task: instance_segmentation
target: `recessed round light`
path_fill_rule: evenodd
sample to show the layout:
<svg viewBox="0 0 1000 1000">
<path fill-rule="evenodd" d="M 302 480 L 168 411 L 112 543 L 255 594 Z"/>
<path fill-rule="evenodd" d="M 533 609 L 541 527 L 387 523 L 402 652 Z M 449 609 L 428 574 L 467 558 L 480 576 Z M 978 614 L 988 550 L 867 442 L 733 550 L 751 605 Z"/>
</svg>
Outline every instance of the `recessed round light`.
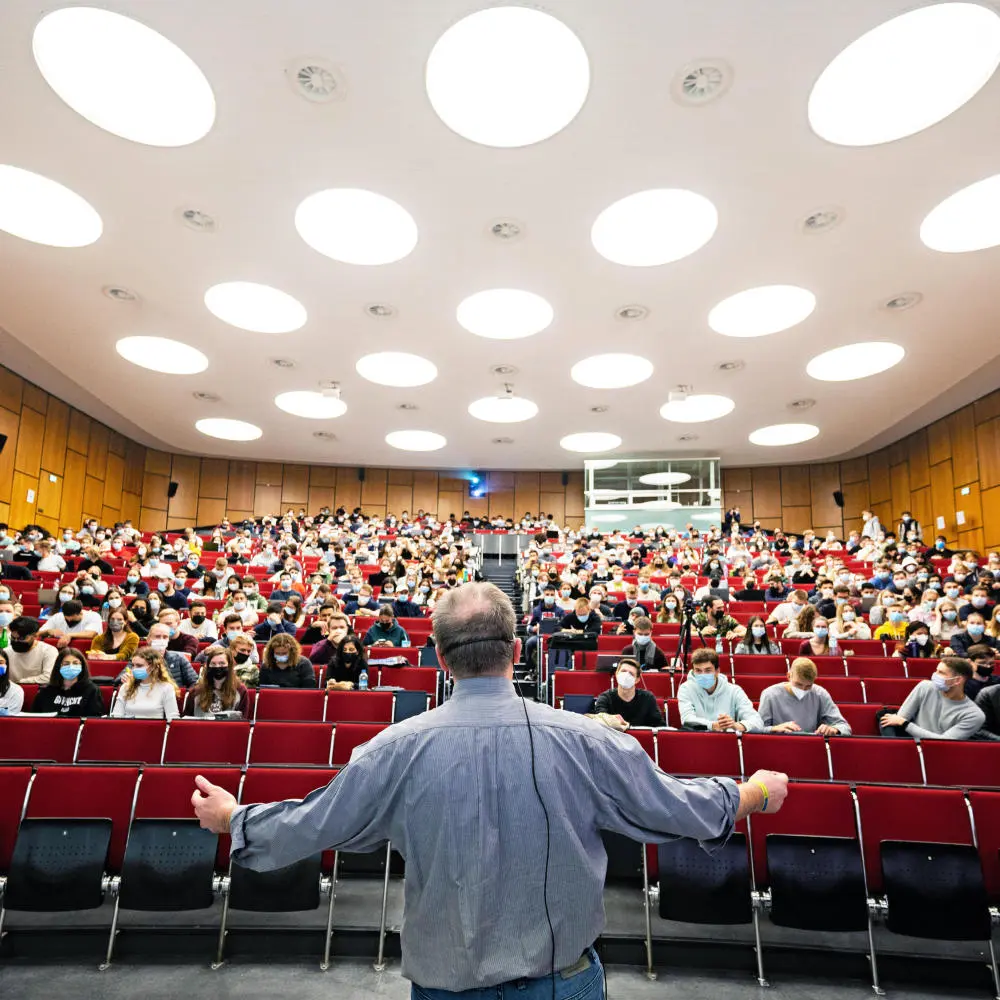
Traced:
<svg viewBox="0 0 1000 1000">
<path fill-rule="evenodd" d="M 733 411 L 735 404 L 733 400 L 725 396 L 712 394 L 688 395 L 685 399 L 668 402 L 660 408 L 660 415 L 663 419 L 673 422 L 690 423 L 711 421 L 725 416 Z"/>
<path fill-rule="evenodd" d="M 622 442 L 621 438 L 615 434 L 602 432 L 581 432 L 564 436 L 560 441 L 560 445 L 563 449 L 574 452 L 595 453 L 611 450 L 620 446 Z"/>
<path fill-rule="evenodd" d="M 297 416 L 310 419 L 331 419 L 343 415 L 347 409 L 347 404 L 335 396 L 326 396 L 321 393 L 312 391 L 291 391 L 277 395 L 274 400 L 276 406 L 287 413 Z"/>
<path fill-rule="evenodd" d="M 919 7 L 882 23 L 848 45 L 823 71 L 810 93 L 807 116 L 814 131 L 823 138 L 838 145 L 867 146 L 893 141 L 919 132 L 943 120 L 965 104 L 986 84 L 1000 63 L 1000 16 L 979 3 L 945 2 Z"/>
<path fill-rule="evenodd" d="M 639 481 L 644 484 L 652 486 L 675 486 L 690 481 L 692 477 L 689 474 L 677 472 L 657 472 L 640 476 Z"/>
<path fill-rule="evenodd" d="M 214 285 L 207 290 L 204 296 L 205 305 L 211 313 L 224 322 L 240 329 L 267 334 L 287 333 L 301 328 L 306 323 L 307 313 L 303 305 L 290 295 L 267 285 L 242 281 L 234 281 Z"/>
<path fill-rule="evenodd" d="M 457 134 L 476 143 L 494 147 L 521 147 L 547 139 L 567 126 L 581 110 L 589 89 L 590 77 L 588 57 L 577 36 L 559 20 L 539 10 L 520 6 L 487 8 L 469 15 L 450 27 L 434 45 L 426 66 L 426 89 L 432 107 L 444 123 Z"/>
<path fill-rule="evenodd" d="M 681 189 L 654 189 L 636 193 L 617 201 L 601 212 L 592 226 L 591 239 L 596 251 L 608 260 L 621 265 L 643 267 L 660 265 L 681 259 L 697 251 L 712 238 L 718 223 L 718 212 L 710 200 L 694 192 Z"/>
<path fill-rule="evenodd" d="M 364 356 L 358 360 L 355 366 L 357 373 L 367 380 L 381 385 L 397 387 L 413 387 L 426 384 L 434 380 L 438 374 L 436 366 L 428 360 L 413 354 L 402 352 L 380 352 Z"/>
<path fill-rule="evenodd" d="M 411 451 L 430 451 L 442 449 L 447 443 L 445 437 L 434 432 L 422 430 L 401 430 L 388 433 L 385 437 L 385 442 L 396 449 Z"/>
<path fill-rule="evenodd" d="M 327 189 L 309 196 L 300 203 L 295 214 L 295 226 L 303 240 L 316 251 L 334 260 L 356 265 L 383 265 L 405 258 L 416 246 L 418 238 L 417 226 L 411 215 L 396 202 L 380 194 L 362 189 Z"/>
<path fill-rule="evenodd" d="M 589 357 L 575 364 L 570 373 L 573 380 L 579 384 L 590 388 L 601 389 L 621 388 L 635 385 L 650 378 L 654 370 L 653 364 L 645 358 L 630 354 L 616 354 L 612 353 Z"/>
<path fill-rule="evenodd" d="M 199 67 L 176 44 L 142 23 L 109 10 L 83 6 L 58 9 L 42 17 L 35 28 L 32 44 L 35 61 L 45 80 L 67 105 L 94 125 L 123 138 L 150 146 L 175 147 L 193 143 L 208 133 L 215 120 L 216 105 L 212 89 Z"/>
<path fill-rule="evenodd" d="M 222 418 L 205 418 L 197 421 L 195 426 L 198 431 L 208 436 L 231 441 L 249 441 L 259 439 L 262 435 L 262 430 L 255 425 L 241 420 Z"/>
<path fill-rule="evenodd" d="M 787 285 L 771 285 L 747 289 L 727 298 L 716 305 L 709 313 L 708 324 L 716 332 L 726 336 L 747 338 L 765 336 L 785 330 L 805 320 L 815 309 L 816 299 L 812 292 L 800 287 Z"/>
<path fill-rule="evenodd" d="M 208 366 L 208 359 L 200 350 L 183 343 L 171 339 L 145 336 L 131 336 L 117 340 L 116 347 L 118 354 L 126 360 L 146 369 L 167 374 L 195 374 L 206 370 Z"/>
<path fill-rule="evenodd" d="M 477 419 L 489 422 L 500 423 L 510 423 L 526 421 L 536 416 L 538 412 L 538 406 L 533 401 L 517 396 L 500 395 L 481 398 L 468 405 L 469 414 Z"/>
<path fill-rule="evenodd" d="M 1000 174 L 995 174 L 957 191 L 938 204 L 924 219 L 920 228 L 920 238 L 928 248 L 947 253 L 959 253 L 985 249 L 1000 245 Z"/>
<path fill-rule="evenodd" d="M 102 235 L 103 227 L 100 215 L 84 198 L 56 181 L 33 172 L 9 165 L 0 165 L 0 230 L 28 241 L 54 247 L 81 247 L 94 243 Z"/>
<path fill-rule="evenodd" d="M 790 423 L 766 426 L 753 431 L 749 436 L 750 443 L 761 446 L 786 446 L 804 442 L 816 437 L 819 433 L 819 428 L 814 425 L 803 423 Z"/>
<path fill-rule="evenodd" d="M 847 345 L 825 352 L 813 358 L 806 366 L 807 374 L 820 381 L 849 381 L 868 377 L 885 371 L 899 363 L 906 353 L 902 346 L 888 342 L 866 342 Z"/>
<path fill-rule="evenodd" d="M 554 316 L 553 307 L 543 298 L 533 293 L 521 290 L 500 288 L 482 291 L 465 298 L 457 307 L 457 320 L 462 327 L 473 334 L 491 339 L 519 339 L 539 333 L 550 325 Z"/>
</svg>

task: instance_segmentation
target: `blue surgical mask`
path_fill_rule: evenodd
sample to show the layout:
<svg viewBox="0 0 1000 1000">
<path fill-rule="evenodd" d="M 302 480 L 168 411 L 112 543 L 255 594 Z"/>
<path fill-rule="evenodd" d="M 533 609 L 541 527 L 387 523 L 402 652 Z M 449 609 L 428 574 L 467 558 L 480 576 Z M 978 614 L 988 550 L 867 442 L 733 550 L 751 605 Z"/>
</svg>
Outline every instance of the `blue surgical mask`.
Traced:
<svg viewBox="0 0 1000 1000">
<path fill-rule="evenodd" d="M 78 663 L 65 663 L 60 668 L 60 676 L 65 680 L 72 680 L 78 677 L 82 671 L 82 666 Z"/>
<path fill-rule="evenodd" d="M 227 631 L 227 638 L 230 643 L 234 641 L 242 635 L 243 635 L 242 631 Z"/>
<path fill-rule="evenodd" d="M 546 595 L 542 598 L 546 606 L 551 606 L 555 603 L 555 599 L 554 595 Z M 422 590 L 429 589 L 427 588 L 422 588 Z"/>
<path fill-rule="evenodd" d="M 897 624 L 902 622 L 906 619 L 906 615 L 902 612 L 897 611 L 889 612 L 889 617 L 890 621 Z"/>
<path fill-rule="evenodd" d="M 81 593 L 88 595 L 92 595 L 94 592 L 94 587 L 86 585 L 81 587 Z"/>
<path fill-rule="evenodd" d="M 696 674 L 692 673 L 688 676 L 700 687 L 706 690 L 710 689 L 716 684 L 716 676 L 714 673 L 710 674 Z"/>
<path fill-rule="evenodd" d="M 167 587 L 167 581 L 160 581 L 157 586 L 157 589 L 161 592 L 166 591 Z"/>
<path fill-rule="evenodd" d="M 289 659 L 289 654 L 275 654 L 274 658 L 277 663 L 287 663 Z"/>
<path fill-rule="evenodd" d="M 588 621 L 589 617 L 589 613 L 587 614 L 577 614 L 576 617 L 580 622 L 584 622 Z"/>
<path fill-rule="evenodd" d="M 58 596 L 60 603 L 65 603 L 73 599 L 73 594 L 69 593 L 60 593 Z"/>
<path fill-rule="evenodd" d="M 955 621 L 957 617 L 957 611 L 942 611 L 942 617 L 947 621 Z"/>
<path fill-rule="evenodd" d="M 148 670 L 145 666 L 141 667 L 132 666 L 132 674 L 135 679 L 140 682 L 145 681 L 148 677 Z"/>
<path fill-rule="evenodd" d="M 974 638 L 980 638 L 984 633 L 984 626 L 980 624 L 969 624 L 967 629 L 970 636 Z"/>
<path fill-rule="evenodd" d="M 650 643 L 652 638 L 650 635 L 634 635 L 634 644 L 637 646 L 644 647 Z"/>
<path fill-rule="evenodd" d="M 10 623 L 13 619 L 14 616 L 8 612 L 0 612 L 0 628 L 6 628 Z"/>
<path fill-rule="evenodd" d="M 0 662 L 0 677 L 6 676 L 7 671 L 7 664 L 4 662 Z"/>
<path fill-rule="evenodd" d="M 828 628 L 820 626 L 814 629 L 814 633 L 817 638 L 825 638 L 828 634 Z"/>
<path fill-rule="evenodd" d="M 766 633 L 766 628 L 763 626 L 756 626 L 756 625 L 752 627 L 752 633 L 753 637 L 758 638 L 762 638 Z"/>
</svg>

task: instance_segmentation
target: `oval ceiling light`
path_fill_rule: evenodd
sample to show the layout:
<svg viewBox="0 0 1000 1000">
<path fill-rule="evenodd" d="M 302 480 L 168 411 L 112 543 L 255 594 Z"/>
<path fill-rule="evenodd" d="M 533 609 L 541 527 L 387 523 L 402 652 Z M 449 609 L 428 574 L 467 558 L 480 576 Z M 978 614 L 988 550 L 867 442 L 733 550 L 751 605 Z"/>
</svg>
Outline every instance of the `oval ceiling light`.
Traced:
<svg viewBox="0 0 1000 1000">
<path fill-rule="evenodd" d="M 538 405 L 526 398 L 506 395 L 485 397 L 472 402 L 468 407 L 469 414 L 477 419 L 489 422 L 500 423 L 510 423 L 526 421 L 536 416 L 538 412 Z"/>
<path fill-rule="evenodd" d="M 195 427 L 201 433 L 212 437 L 230 441 L 249 441 L 259 439 L 263 432 L 258 426 L 241 420 L 222 418 L 205 418 L 197 421 Z"/>
<path fill-rule="evenodd" d="M 692 423 L 705 422 L 721 418 L 734 410 L 735 402 L 727 396 L 711 394 L 688 395 L 685 399 L 667 402 L 660 409 L 660 417 L 671 422 Z"/>
<path fill-rule="evenodd" d="M 646 485 L 655 486 L 675 486 L 690 481 L 692 477 L 688 474 L 679 472 L 657 472 L 640 476 L 639 482 Z"/>
<path fill-rule="evenodd" d="M 761 446 L 786 446 L 804 442 L 815 438 L 819 433 L 819 428 L 814 425 L 803 423 L 790 423 L 766 426 L 753 431 L 749 436 L 750 443 Z"/>
<path fill-rule="evenodd" d="M 11 165 L 0 165 L 0 230 L 28 241 L 54 247 L 81 247 L 94 243 L 102 235 L 103 225 L 100 215 L 85 199 L 68 188 L 49 178 Z"/>
<path fill-rule="evenodd" d="M 328 396 L 318 392 L 310 391 L 291 391 L 277 395 L 274 400 L 276 406 L 283 411 L 296 416 L 311 419 L 331 419 L 343 415 L 347 409 L 347 404 L 334 395 Z"/>
<path fill-rule="evenodd" d="M 179 47 L 153 29 L 126 16 L 103 9 L 83 6 L 62 8 L 44 16 L 36 25 L 32 43 L 34 58 L 46 82 L 65 103 L 89 122 L 119 137 L 151 146 L 176 147 L 193 143 L 208 133 L 215 122 L 216 106 L 212 89 L 199 67 Z"/>
<path fill-rule="evenodd" d="M 691 191 L 680 189 L 654 189 L 640 192 L 621 199 L 602 211 L 592 226 L 591 239 L 596 251 L 608 260 L 622 265 L 639 267 L 656 266 L 675 261 L 694 253 L 712 238 L 718 223 L 718 213 L 713 203 L 703 196 Z"/>
<path fill-rule="evenodd" d="M 808 117 L 814 132 L 831 143 L 849 146 L 869 146 L 893 141 L 919 132 L 945 119 L 969 101 L 988 81 L 1000 63 L 1000 19 L 994 11 L 975 3 L 951 2 L 919 7 L 882 23 L 851 43 L 833 59 L 817 80 L 808 100 Z"/>
<path fill-rule="evenodd" d="M 307 320 L 307 311 L 300 302 L 286 293 L 270 286 L 251 282 L 235 281 L 215 285 L 207 290 L 204 297 L 205 305 L 216 317 L 230 325 L 248 331 L 269 334 L 287 333 L 301 328 Z"/>
<path fill-rule="evenodd" d="M 445 437 L 434 432 L 421 430 L 402 430 L 388 433 L 385 437 L 385 441 L 391 446 L 400 450 L 413 451 L 430 451 L 442 449 L 447 442 Z"/>
<path fill-rule="evenodd" d="M 868 342 L 847 345 L 825 352 L 813 358 L 806 366 L 807 374 L 820 381 L 847 381 L 865 378 L 885 371 L 899 363 L 905 355 L 905 350 L 902 346 L 888 342 Z"/>
<path fill-rule="evenodd" d="M 576 116 L 584 104 L 591 83 L 588 57 L 578 37 L 563 23 L 545 12 L 521 6 L 502 6 L 478 11 L 457 22 L 440 37 L 427 60 L 426 87 L 431 106 L 444 123 L 460 136 L 482 145 L 505 148 L 522 147 L 545 140 L 565 128 Z"/>
<path fill-rule="evenodd" d="M 552 322 L 554 315 L 553 307 L 542 297 L 530 292 L 514 289 L 490 289 L 473 294 L 462 301 L 457 308 L 457 322 L 469 332 L 490 339 L 518 339 L 534 335 L 547 328 Z"/>
<path fill-rule="evenodd" d="M 200 350 L 183 343 L 171 339 L 146 336 L 133 336 L 119 339 L 115 348 L 121 357 L 134 364 L 152 371 L 168 374 L 182 375 L 200 373 L 208 368 L 208 359 Z"/>
<path fill-rule="evenodd" d="M 573 366 L 570 373 L 573 380 L 579 384 L 590 388 L 601 389 L 609 389 L 633 386 L 650 378 L 654 370 L 653 364 L 645 358 L 629 354 L 612 354 L 594 356 L 584 359 Z"/>
<path fill-rule="evenodd" d="M 364 356 L 357 361 L 355 368 L 359 375 L 371 382 L 382 385 L 396 387 L 413 387 L 426 384 L 434 380 L 438 374 L 436 366 L 428 360 L 413 354 L 402 352 L 380 352 Z"/>
<path fill-rule="evenodd" d="M 936 206 L 924 219 L 920 228 L 920 238 L 928 248 L 947 253 L 959 253 L 985 249 L 1000 245 L 1000 173 L 974 183 L 954 193 Z"/>
<path fill-rule="evenodd" d="M 708 324 L 716 332 L 725 336 L 745 338 L 765 336 L 791 328 L 806 319 L 815 309 L 816 299 L 812 292 L 800 287 L 788 285 L 771 285 L 748 289 L 727 298 L 716 305 L 709 313 Z"/>
<path fill-rule="evenodd" d="M 611 450 L 620 446 L 622 442 L 621 438 L 615 434 L 602 432 L 581 432 L 564 436 L 560 441 L 560 445 L 563 449 L 574 452 L 595 453 Z"/>
<path fill-rule="evenodd" d="M 295 226 L 303 240 L 316 251 L 334 260 L 357 265 L 383 265 L 405 258 L 417 245 L 418 231 L 414 219 L 403 207 L 387 197 L 365 189 L 325 189 L 304 199 L 295 210 Z"/>
</svg>

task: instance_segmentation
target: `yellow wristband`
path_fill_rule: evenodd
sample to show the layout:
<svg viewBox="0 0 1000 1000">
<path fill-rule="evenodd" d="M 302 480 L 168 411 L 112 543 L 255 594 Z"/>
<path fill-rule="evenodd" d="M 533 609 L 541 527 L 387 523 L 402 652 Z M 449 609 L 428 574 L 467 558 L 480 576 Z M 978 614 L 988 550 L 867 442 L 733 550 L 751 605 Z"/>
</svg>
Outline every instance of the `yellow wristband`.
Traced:
<svg viewBox="0 0 1000 1000">
<path fill-rule="evenodd" d="M 760 788 L 764 797 L 763 805 L 761 811 L 766 812 L 769 801 L 769 793 L 765 784 L 758 780 L 754 780 L 753 784 Z"/>
</svg>

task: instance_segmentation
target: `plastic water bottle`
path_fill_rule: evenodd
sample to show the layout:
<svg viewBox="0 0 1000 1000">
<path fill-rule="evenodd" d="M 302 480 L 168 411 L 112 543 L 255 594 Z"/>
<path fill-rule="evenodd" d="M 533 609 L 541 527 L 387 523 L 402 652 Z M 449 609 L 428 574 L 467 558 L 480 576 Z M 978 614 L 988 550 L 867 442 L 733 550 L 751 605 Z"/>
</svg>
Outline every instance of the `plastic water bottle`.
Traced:
<svg viewBox="0 0 1000 1000">
<path fill-rule="evenodd" d="M 367 691 L 369 686 L 368 679 L 368 673 L 367 669 L 363 668 L 360 673 L 359 677 L 358 688 L 359 691 Z"/>
<path fill-rule="evenodd" d="M 829 647 L 831 654 L 836 654 L 839 648 L 838 643 L 837 637 L 831 632 L 829 636 Z"/>
<path fill-rule="evenodd" d="M 408 639 L 403 639 L 401 644 L 401 648 L 407 648 L 411 647 L 411 641 L 407 638 Z"/>
<path fill-rule="evenodd" d="M 722 655 L 724 650 L 722 636 L 717 633 L 716 638 L 715 647 L 715 651 L 718 655 Z"/>
</svg>

